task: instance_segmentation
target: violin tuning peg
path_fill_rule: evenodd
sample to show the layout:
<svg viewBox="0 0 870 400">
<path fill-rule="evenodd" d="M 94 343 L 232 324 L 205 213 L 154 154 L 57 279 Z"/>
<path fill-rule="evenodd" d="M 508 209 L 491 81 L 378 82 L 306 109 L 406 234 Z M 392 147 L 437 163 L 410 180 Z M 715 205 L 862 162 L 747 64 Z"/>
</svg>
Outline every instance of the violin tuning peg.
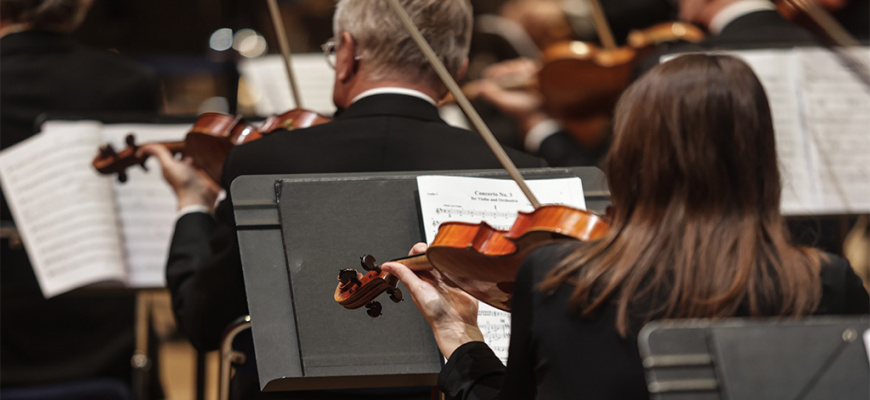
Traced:
<svg viewBox="0 0 870 400">
<path fill-rule="evenodd" d="M 137 147 L 135 143 L 135 136 L 132 134 L 134 133 L 127 133 L 129 134 L 125 137 L 125 141 L 128 146 L 133 148 Z"/>
<path fill-rule="evenodd" d="M 365 306 L 367 309 L 367 313 L 370 317 L 375 318 L 381 315 L 382 315 L 382 306 L 379 302 L 375 301 L 373 301 Z"/>
<path fill-rule="evenodd" d="M 100 156 L 106 158 L 115 156 L 117 153 L 114 149 L 110 144 L 106 144 L 106 145 L 100 147 L 99 150 Z"/>
<path fill-rule="evenodd" d="M 394 303 L 398 303 L 403 301 L 403 295 L 402 291 L 398 288 L 394 288 L 396 289 L 391 289 L 387 290 L 387 293 L 391 296 L 389 297 Z"/>
<path fill-rule="evenodd" d="M 128 178 L 126 172 L 122 171 L 119 171 L 117 177 L 119 182 L 124 183 L 126 182 Z"/>
<path fill-rule="evenodd" d="M 362 268 L 368 271 L 379 271 L 379 267 L 375 264 L 376 260 L 375 257 L 369 254 L 367 254 L 360 257 L 360 260 Z"/>
<path fill-rule="evenodd" d="M 351 282 L 358 281 L 357 272 L 352 269 L 341 269 L 338 275 L 338 280 L 343 284 L 347 284 Z"/>
</svg>

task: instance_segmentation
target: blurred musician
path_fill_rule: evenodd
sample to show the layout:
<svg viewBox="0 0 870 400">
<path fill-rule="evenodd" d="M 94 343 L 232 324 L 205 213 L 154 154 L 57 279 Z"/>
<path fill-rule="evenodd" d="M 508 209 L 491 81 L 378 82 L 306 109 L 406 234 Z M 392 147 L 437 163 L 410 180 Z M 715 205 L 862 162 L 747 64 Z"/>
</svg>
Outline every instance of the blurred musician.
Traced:
<svg viewBox="0 0 870 400">
<path fill-rule="evenodd" d="M 81 24 L 91 4 L 91 0 L 0 0 L 0 140 L 0 148 L 5 149 L 33 135 L 37 116 L 43 113 L 60 112 L 85 114 L 100 112 L 157 112 L 158 90 L 156 79 L 143 68 L 119 55 L 83 46 L 68 35 Z M 133 353 L 134 299 L 132 295 L 107 297 L 91 293 L 70 293 L 46 300 L 42 295 L 26 253 L 14 237 L 4 235 L 0 252 L 0 280 L 2 284 L 0 309 L 0 382 L 4 388 L 99 377 L 113 377 L 127 382 L 130 378 L 130 358 Z M 4 229 L 14 226 L 4 197 L 1 210 Z"/>
<path fill-rule="evenodd" d="M 385 0 L 342 0 L 337 3 L 334 19 L 334 39 L 324 46 L 335 70 L 334 102 L 340 110 L 333 122 L 291 132 L 276 132 L 256 141 L 234 148 L 226 160 L 221 186 L 227 190 L 233 179 L 241 175 L 499 168 L 499 164 L 481 139 L 473 133 L 449 126 L 439 117 L 435 102 L 447 92 Z M 185 162 L 174 160 L 163 147 L 148 147 L 145 151 L 157 155 L 163 166 L 164 176 L 178 195 L 180 217 L 175 228 L 167 269 L 167 280 L 172 296 L 174 312 L 182 329 L 199 350 L 215 349 L 225 326 L 248 311 L 230 198 L 221 201 L 212 217 L 217 188 Z M 403 0 L 403 5 L 455 77 L 460 77 L 466 67 L 472 20 L 469 0 Z M 509 151 L 511 158 L 521 167 L 543 167 L 543 161 L 518 151 Z"/>
<path fill-rule="evenodd" d="M 664 42 L 652 55 L 638 61 L 638 75 L 655 66 L 662 55 L 691 51 L 699 51 L 712 49 L 804 45 L 817 43 L 811 33 L 783 18 L 770 0 L 678 0 L 679 17 L 682 21 L 697 24 L 708 31 L 708 35 L 702 43 Z M 550 165 L 559 166 L 584 165 L 597 165 L 606 152 L 606 148 L 594 149 L 585 148 L 575 142 L 569 133 L 561 129 L 557 121 L 549 118 L 541 109 L 541 98 L 534 92 L 509 91 L 491 83 L 481 85 L 481 96 L 515 118 L 520 128 L 525 149 L 546 159 Z M 532 79 L 537 72 L 535 63 L 529 60 L 513 60 L 490 68 L 483 74 L 492 81 Z"/>
</svg>

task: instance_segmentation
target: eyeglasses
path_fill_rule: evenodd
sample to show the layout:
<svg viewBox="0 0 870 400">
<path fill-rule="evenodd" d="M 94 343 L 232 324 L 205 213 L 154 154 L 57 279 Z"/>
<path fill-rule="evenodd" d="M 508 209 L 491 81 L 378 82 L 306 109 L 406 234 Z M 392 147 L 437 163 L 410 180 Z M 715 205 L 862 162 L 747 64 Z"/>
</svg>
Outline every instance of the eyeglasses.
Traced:
<svg viewBox="0 0 870 400">
<path fill-rule="evenodd" d="M 336 46 L 336 42 L 334 38 L 331 38 L 321 45 L 321 48 L 324 53 L 327 62 L 330 67 L 334 69 L 336 62 L 336 55 L 335 50 Z"/>
<path fill-rule="evenodd" d="M 331 38 L 321 45 L 321 48 L 324 53 L 327 63 L 330 67 L 334 69 L 336 64 L 336 51 L 337 43 L 335 38 Z M 359 55 L 355 55 L 353 60 L 358 61 L 363 58 Z"/>
</svg>

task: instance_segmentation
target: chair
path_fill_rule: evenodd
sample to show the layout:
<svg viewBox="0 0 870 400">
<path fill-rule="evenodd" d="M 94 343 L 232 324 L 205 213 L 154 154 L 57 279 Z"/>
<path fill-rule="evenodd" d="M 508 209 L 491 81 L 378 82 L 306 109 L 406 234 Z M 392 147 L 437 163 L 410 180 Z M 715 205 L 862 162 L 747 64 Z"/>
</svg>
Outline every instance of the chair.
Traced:
<svg viewBox="0 0 870 400">
<path fill-rule="evenodd" d="M 237 319 L 229 325 L 225 330 L 221 340 L 220 351 L 219 384 L 218 396 L 219 400 L 228 400 L 230 391 L 231 369 L 233 363 L 240 364 L 245 363 L 247 359 L 246 353 L 239 351 L 233 349 L 232 345 L 237 335 L 243 331 L 251 328 L 251 318 L 248 314 Z"/>
<path fill-rule="evenodd" d="M 789 319 L 764 320 L 750 319 L 653 321 L 643 328 L 638 336 L 640 354 L 644 366 L 650 398 L 656 400 L 705 399 L 870 399 L 870 368 L 863 338 L 870 327 L 870 316 L 855 317 L 816 317 L 799 320 Z"/>
</svg>

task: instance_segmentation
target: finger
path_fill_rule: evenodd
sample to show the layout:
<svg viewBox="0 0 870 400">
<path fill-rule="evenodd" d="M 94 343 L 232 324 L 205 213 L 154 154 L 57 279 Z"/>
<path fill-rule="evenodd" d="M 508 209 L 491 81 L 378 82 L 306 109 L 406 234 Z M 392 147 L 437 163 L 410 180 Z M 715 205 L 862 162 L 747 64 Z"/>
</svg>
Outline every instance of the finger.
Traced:
<svg viewBox="0 0 870 400">
<path fill-rule="evenodd" d="M 399 263 L 393 262 L 388 262 L 381 265 L 380 268 L 384 271 L 395 276 L 412 292 L 412 296 L 426 283 L 407 267 Z"/>
<path fill-rule="evenodd" d="M 480 95 L 484 99 L 498 104 L 498 100 L 500 100 L 501 96 L 504 95 L 505 91 L 495 84 L 490 81 L 482 80 L 478 86 Z"/>
<path fill-rule="evenodd" d="M 148 144 L 141 146 L 136 155 L 142 155 L 140 154 L 155 156 L 162 165 L 166 165 L 174 161 L 174 158 L 172 154 L 165 146 L 158 144 Z"/>
<path fill-rule="evenodd" d="M 427 244 L 422 242 L 417 242 L 412 248 L 409 252 L 409 256 L 413 256 L 419 254 L 425 253 L 428 249 L 428 245 Z"/>
</svg>

